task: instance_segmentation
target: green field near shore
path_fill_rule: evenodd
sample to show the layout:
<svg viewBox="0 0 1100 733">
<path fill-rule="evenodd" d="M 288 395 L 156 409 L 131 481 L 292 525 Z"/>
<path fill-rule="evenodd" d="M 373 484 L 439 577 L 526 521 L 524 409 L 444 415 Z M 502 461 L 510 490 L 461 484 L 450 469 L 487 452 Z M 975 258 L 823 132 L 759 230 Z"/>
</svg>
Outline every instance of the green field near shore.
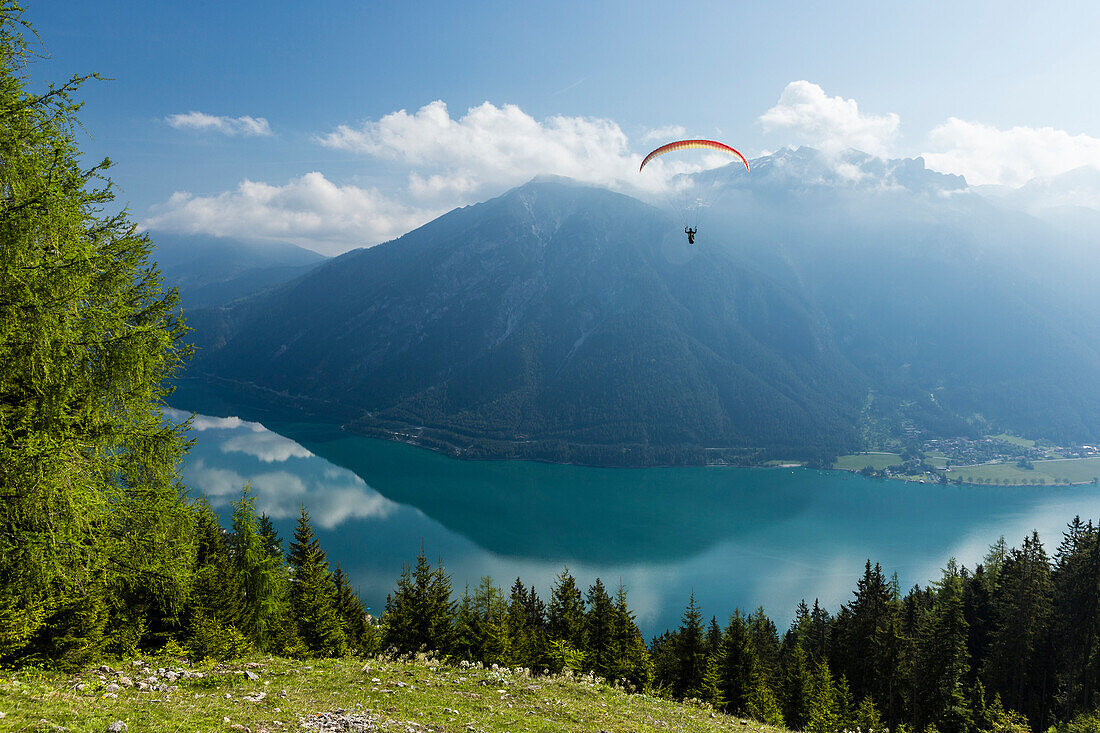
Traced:
<svg viewBox="0 0 1100 733">
<path fill-rule="evenodd" d="M 857 471 L 869 466 L 876 470 L 882 470 L 889 466 L 901 464 L 902 460 L 900 454 L 880 452 L 862 453 L 839 456 L 833 465 L 834 469 L 842 470 Z"/>
<path fill-rule="evenodd" d="M 1073 483 L 1087 483 L 1097 481 L 1100 476 L 1100 458 L 1083 458 L 1081 459 L 1062 459 L 1038 460 L 1033 462 L 1034 469 L 1023 469 L 1012 463 L 981 464 L 966 466 L 956 466 L 947 474 L 950 479 L 961 479 L 968 483 L 1003 483 L 1019 485 L 1035 484 L 1042 485 Z"/>
</svg>

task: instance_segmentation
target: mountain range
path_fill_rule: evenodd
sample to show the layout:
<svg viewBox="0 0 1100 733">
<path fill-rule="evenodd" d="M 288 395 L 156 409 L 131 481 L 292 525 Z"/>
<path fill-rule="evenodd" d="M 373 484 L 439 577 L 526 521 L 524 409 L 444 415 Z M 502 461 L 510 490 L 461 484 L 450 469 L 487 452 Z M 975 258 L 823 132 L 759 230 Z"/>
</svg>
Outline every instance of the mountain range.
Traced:
<svg viewBox="0 0 1100 733">
<path fill-rule="evenodd" d="M 457 209 L 396 240 L 316 264 L 298 277 L 231 303 L 192 312 L 199 349 L 191 374 L 325 415 L 360 433 L 414 441 L 469 457 L 519 457 L 616 465 L 759 461 L 774 457 L 825 461 L 836 453 L 922 436 L 974 436 L 993 429 L 1072 443 L 1100 438 L 1100 302 L 1089 277 L 1099 263 L 1090 241 L 967 187 L 963 178 L 928 171 L 920 159 L 884 160 L 850 150 L 835 157 L 804 147 L 754 160 L 751 174 L 729 167 L 697 175 L 689 184 L 710 192 L 694 248 L 684 239 L 682 217 L 655 203 L 564 180 L 540 178 L 487 202 Z"/>
</svg>

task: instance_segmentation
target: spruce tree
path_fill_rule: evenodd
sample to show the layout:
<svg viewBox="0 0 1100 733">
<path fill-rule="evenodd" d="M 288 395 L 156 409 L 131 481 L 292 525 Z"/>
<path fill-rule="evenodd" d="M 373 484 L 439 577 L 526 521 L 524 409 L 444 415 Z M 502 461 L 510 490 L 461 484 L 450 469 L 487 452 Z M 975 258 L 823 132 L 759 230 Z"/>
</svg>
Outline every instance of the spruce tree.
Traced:
<svg viewBox="0 0 1100 733">
<path fill-rule="evenodd" d="M 988 691 L 999 694 L 1007 707 L 1023 712 L 1035 729 L 1047 727 L 1051 710 L 1050 701 L 1053 673 L 1049 654 L 1053 592 L 1050 562 L 1037 534 L 1033 533 L 1025 539 L 1021 548 L 1011 550 L 1000 567 L 993 601 L 994 627 L 990 644 L 990 655 L 984 670 L 984 682 Z"/>
<path fill-rule="evenodd" d="M 241 627 L 261 649 L 270 650 L 274 648 L 280 619 L 286 613 L 287 593 L 287 575 L 280 556 L 272 554 L 269 541 L 261 532 L 261 523 L 255 512 L 255 497 L 251 484 L 246 484 L 240 499 L 233 504 L 233 528 L 230 545 L 236 571 L 244 592 L 244 612 Z"/>
<path fill-rule="evenodd" d="M 613 636 L 614 657 L 616 664 L 613 676 L 619 679 L 625 679 L 637 688 L 644 689 L 649 687 L 653 679 L 653 662 L 627 602 L 627 594 L 624 586 L 620 583 L 617 589 L 614 603 Z"/>
<path fill-rule="evenodd" d="M 584 608 L 582 595 L 567 567 L 564 567 L 552 587 L 550 600 L 547 613 L 548 635 L 551 640 L 567 642 L 573 649 L 580 650 L 584 645 Z"/>
<path fill-rule="evenodd" d="M 781 670 L 780 703 L 785 723 L 795 730 L 803 730 L 809 722 L 810 697 L 812 682 L 812 677 L 808 657 L 799 641 L 796 641 L 782 659 Z"/>
<path fill-rule="evenodd" d="M 746 713 L 754 719 L 768 725 L 781 728 L 786 726 L 779 703 L 775 693 L 768 681 L 767 677 L 762 671 L 758 670 L 753 677 L 752 687 L 746 703 Z"/>
<path fill-rule="evenodd" d="M 676 638 L 677 677 L 674 682 L 673 691 L 676 696 L 685 698 L 699 696 L 706 667 L 706 647 L 704 630 L 701 613 L 695 601 L 694 592 L 690 596 L 689 603 L 682 615 L 681 622 Z"/>
<path fill-rule="evenodd" d="M 736 714 L 746 711 L 757 667 L 753 646 L 745 620 L 739 609 L 735 609 L 729 620 L 723 636 L 720 664 L 720 674 L 723 693 L 729 709 Z"/>
<path fill-rule="evenodd" d="M 601 580 L 597 578 L 587 592 L 587 612 L 585 616 L 584 637 L 585 642 L 583 649 L 586 655 L 586 666 L 591 672 L 606 679 L 614 679 L 617 660 L 615 656 L 614 629 L 616 613 L 611 600 Z"/>
<path fill-rule="evenodd" d="M 806 730 L 816 733 L 837 733 L 841 728 L 842 723 L 837 698 L 837 689 L 830 670 L 826 662 L 822 660 L 817 664 L 811 677 L 806 702 Z"/>
<path fill-rule="evenodd" d="M 293 573 L 290 584 L 290 608 L 296 627 L 297 635 L 310 651 L 317 656 L 341 656 L 346 649 L 346 639 L 335 608 L 335 586 L 328 568 L 326 555 L 313 533 L 309 515 L 303 505 L 296 528 L 288 557 Z"/>
<path fill-rule="evenodd" d="M 367 616 L 359 597 L 351 587 L 346 575 L 339 565 L 333 575 L 335 590 L 335 599 L 334 604 L 337 616 L 340 620 L 348 646 L 360 653 L 369 653 L 373 651 L 371 641 L 368 634 Z"/>
</svg>

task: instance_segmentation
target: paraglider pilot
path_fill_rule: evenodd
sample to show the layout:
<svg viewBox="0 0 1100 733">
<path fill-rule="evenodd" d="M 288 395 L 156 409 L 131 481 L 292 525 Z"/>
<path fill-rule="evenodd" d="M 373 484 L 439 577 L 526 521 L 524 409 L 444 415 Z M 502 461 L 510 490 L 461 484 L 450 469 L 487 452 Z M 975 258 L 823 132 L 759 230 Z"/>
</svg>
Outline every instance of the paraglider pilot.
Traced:
<svg viewBox="0 0 1100 733">
<path fill-rule="evenodd" d="M 694 237 L 698 229 L 694 228 L 685 227 L 685 233 L 688 237 L 688 241 L 689 245 L 694 245 Z"/>
</svg>

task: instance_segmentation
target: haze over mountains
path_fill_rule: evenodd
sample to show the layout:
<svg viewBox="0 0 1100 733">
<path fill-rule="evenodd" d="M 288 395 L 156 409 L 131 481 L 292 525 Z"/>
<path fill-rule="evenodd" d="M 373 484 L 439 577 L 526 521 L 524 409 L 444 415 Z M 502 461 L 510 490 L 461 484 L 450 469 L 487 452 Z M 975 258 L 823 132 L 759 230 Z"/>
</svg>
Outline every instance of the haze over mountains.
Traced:
<svg viewBox="0 0 1100 733">
<path fill-rule="evenodd" d="M 151 238 L 156 247 L 153 255 L 168 283 L 179 288 L 183 307 L 190 308 L 221 305 L 263 289 L 297 277 L 328 258 L 315 252 L 286 243 L 253 243 L 201 235 L 184 235 L 153 231 Z"/>
<path fill-rule="evenodd" d="M 1089 280 L 1100 262 L 1086 232 L 1052 226 L 1010 204 L 977 195 L 961 178 L 928 171 L 920 160 L 883 160 L 850 150 L 836 159 L 804 147 L 755 160 L 751 175 L 731 167 L 698 175 L 695 184 L 712 192 L 694 249 L 686 244 L 680 218 L 635 198 L 558 179 L 537 179 L 488 202 L 456 210 L 394 241 L 334 258 L 291 280 L 233 304 L 192 314 L 200 351 L 190 372 L 313 408 L 366 434 L 415 436 L 423 443 L 471 456 L 514 456 L 621 465 L 825 457 L 894 437 L 973 435 L 995 428 L 1072 443 L 1100 438 L 1100 298 Z"/>
</svg>

